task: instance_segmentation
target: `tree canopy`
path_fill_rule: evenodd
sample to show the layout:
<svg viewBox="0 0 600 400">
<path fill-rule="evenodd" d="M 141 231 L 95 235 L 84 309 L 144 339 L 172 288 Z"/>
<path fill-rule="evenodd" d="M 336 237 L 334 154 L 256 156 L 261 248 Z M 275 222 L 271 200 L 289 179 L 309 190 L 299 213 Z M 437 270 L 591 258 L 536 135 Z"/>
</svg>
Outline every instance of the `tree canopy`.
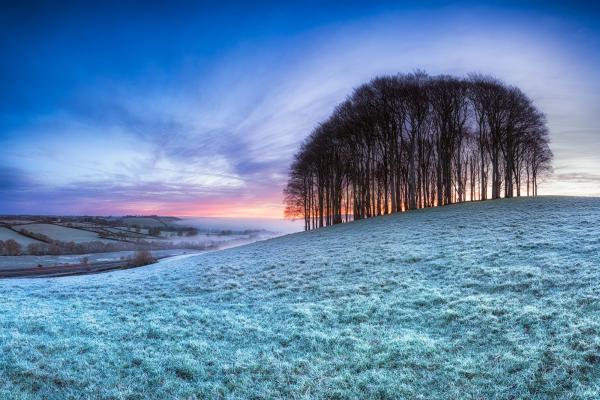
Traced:
<svg viewBox="0 0 600 400">
<path fill-rule="evenodd" d="M 549 137 L 545 117 L 519 88 L 508 85 L 492 77 L 477 75 L 462 78 L 445 75 L 432 77 L 423 72 L 377 77 L 356 89 L 345 101 L 338 105 L 330 117 L 316 127 L 301 146 L 290 168 L 288 184 L 284 190 L 287 218 L 304 219 L 305 230 L 385 214 L 460 202 L 526 195 L 536 196 L 539 182 L 551 169 L 552 153 L 549 147 Z"/>
</svg>

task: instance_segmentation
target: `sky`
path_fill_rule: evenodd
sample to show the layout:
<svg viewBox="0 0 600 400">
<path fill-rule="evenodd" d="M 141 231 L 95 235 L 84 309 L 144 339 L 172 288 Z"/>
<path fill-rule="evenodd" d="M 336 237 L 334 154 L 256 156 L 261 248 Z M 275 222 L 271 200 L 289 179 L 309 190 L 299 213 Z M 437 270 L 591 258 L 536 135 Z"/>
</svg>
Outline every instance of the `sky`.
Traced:
<svg viewBox="0 0 600 400">
<path fill-rule="evenodd" d="M 465 75 L 472 72 L 490 74 L 525 91 L 547 116 L 554 156 L 554 173 L 539 189 L 541 194 L 600 196 L 600 7 L 586 2 L 449 2 L 435 1 L 401 2 L 186 2 L 118 1 L 55 2 L 7 1 L 0 4 L 0 214 L 105 215 L 142 214 L 223 217 L 281 218 L 287 170 L 300 143 L 354 88 L 377 75 L 424 70 L 431 74 Z"/>
</svg>

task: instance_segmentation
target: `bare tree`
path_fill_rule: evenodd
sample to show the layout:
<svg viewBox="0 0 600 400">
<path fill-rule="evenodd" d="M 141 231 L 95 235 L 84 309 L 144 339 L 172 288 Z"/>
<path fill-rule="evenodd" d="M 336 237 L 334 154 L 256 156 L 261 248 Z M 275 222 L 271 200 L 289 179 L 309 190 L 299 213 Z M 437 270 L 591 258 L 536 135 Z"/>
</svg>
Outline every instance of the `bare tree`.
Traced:
<svg viewBox="0 0 600 400">
<path fill-rule="evenodd" d="M 5 252 L 6 256 L 16 256 L 21 255 L 22 249 L 22 245 L 17 242 L 13 239 L 9 239 L 4 242 Z"/>
<path fill-rule="evenodd" d="M 487 200 L 490 182 L 493 199 L 500 197 L 504 186 L 504 197 L 520 196 L 523 184 L 528 195 L 537 195 L 538 180 L 547 175 L 551 169 L 552 154 L 548 145 L 548 135 L 545 118 L 524 93 L 491 77 L 472 75 L 467 79 L 444 76 L 430 77 L 422 71 L 411 74 L 379 77 L 357 88 L 350 97 L 336 108 L 331 116 L 314 130 L 302 145 L 291 166 L 288 184 L 284 191 L 287 218 L 304 218 L 305 230 L 388 213 L 465 201 Z"/>
</svg>

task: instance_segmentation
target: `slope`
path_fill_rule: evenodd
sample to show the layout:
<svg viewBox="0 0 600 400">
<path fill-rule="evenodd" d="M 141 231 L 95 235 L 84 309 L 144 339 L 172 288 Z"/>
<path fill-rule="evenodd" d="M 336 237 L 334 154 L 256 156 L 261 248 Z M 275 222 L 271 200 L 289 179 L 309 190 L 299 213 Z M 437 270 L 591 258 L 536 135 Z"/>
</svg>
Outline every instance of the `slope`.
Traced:
<svg viewBox="0 0 600 400">
<path fill-rule="evenodd" d="M 572 398 L 591 399 L 600 397 L 600 198 L 545 197 L 464 204 L 382 217 L 259 242 L 250 245 L 162 263 L 147 268 L 96 275 L 52 279 L 0 281 L 0 398 L 107 398 L 122 399 L 153 398 L 299 398 L 303 399 L 424 398 Z"/>
</svg>

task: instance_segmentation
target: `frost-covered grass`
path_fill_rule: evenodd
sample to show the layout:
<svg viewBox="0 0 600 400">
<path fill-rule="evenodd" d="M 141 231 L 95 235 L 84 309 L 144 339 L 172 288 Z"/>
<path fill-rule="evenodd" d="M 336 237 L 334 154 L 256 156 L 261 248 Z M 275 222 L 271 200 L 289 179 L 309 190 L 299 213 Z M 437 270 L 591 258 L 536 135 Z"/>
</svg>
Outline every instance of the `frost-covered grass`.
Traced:
<svg viewBox="0 0 600 400">
<path fill-rule="evenodd" d="M 466 204 L 389 216 L 264 241 L 245 246 L 136 269 L 106 274 L 53 279 L 0 281 L 0 399 L 34 399 L 251 398 L 321 399 L 345 398 L 568 399 L 595 399 L 600 397 L 600 199 L 546 197 Z"/>
<path fill-rule="evenodd" d="M 6 241 L 11 239 L 14 240 L 22 246 L 26 246 L 32 243 L 41 243 L 40 241 L 33 239 L 16 232 L 5 227 L 0 227 L 0 240 Z"/>
</svg>

